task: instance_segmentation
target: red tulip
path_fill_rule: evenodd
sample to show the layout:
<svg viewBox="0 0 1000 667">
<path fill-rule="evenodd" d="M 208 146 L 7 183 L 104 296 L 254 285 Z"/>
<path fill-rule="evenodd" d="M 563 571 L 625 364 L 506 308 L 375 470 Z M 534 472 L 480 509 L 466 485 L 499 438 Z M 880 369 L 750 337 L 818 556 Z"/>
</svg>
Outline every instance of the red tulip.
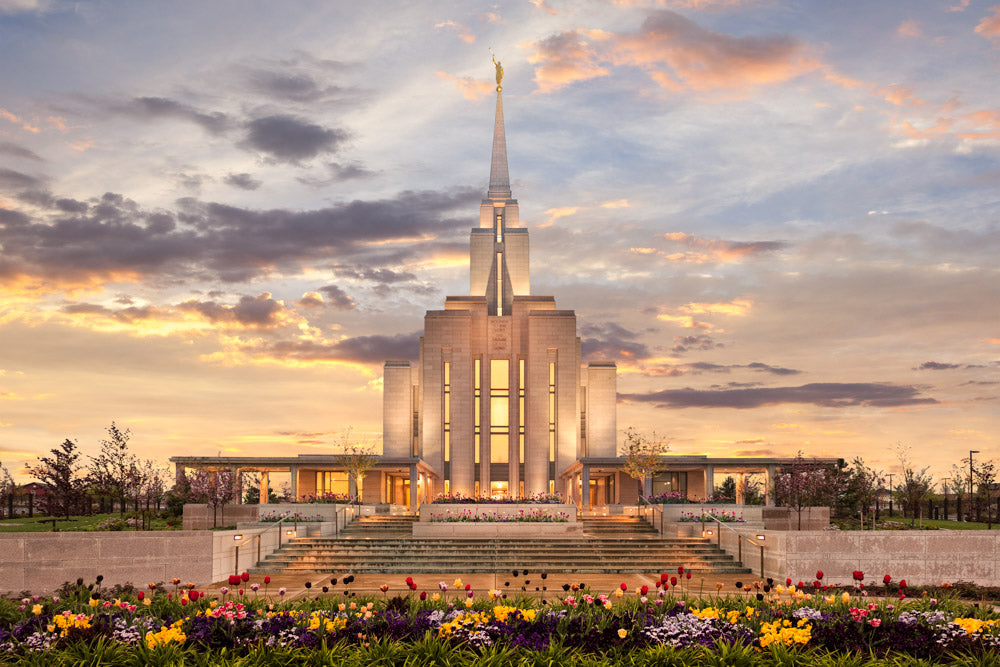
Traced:
<svg viewBox="0 0 1000 667">
<path fill-rule="evenodd" d="M 145 591 L 139 591 L 137 594 L 137 599 L 140 601 L 144 600 L 145 595 L 144 592 Z"/>
<path fill-rule="evenodd" d="M 241 596 L 245 595 L 244 594 L 244 589 L 240 588 L 238 591 L 238 595 Z"/>
<path fill-rule="evenodd" d="M 421 591 L 420 595 L 419 596 L 420 600 L 423 601 L 427 599 L 427 595 L 426 591 Z"/>
<path fill-rule="evenodd" d="M 407 578 L 406 576 L 405 582 L 408 586 L 409 585 L 413 584 L 413 578 L 410 576 L 408 576 Z"/>
<path fill-rule="evenodd" d="M 264 579 L 264 583 L 267 584 L 269 584 L 271 579 L 269 575 L 265 575 Z"/>
<path fill-rule="evenodd" d="M 797 584 L 797 588 L 799 589 L 803 589 L 804 587 L 804 583 L 801 581 L 800 580 Z"/>
<path fill-rule="evenodd" d="M 470 591 L 472 587 L 471 588 L 471 584 L 466 584 L 465 586 L 465 590 L 468 591 Z"/>
<path fill-rule="evenodd" d="M 899 583 L 899 587 L 902 589 L 906 588 L 907 584 L 905 579 L 901 579 Z"/>
<path fill-rule="evenodd" d="M 677 584 L 677 578 L 673 576 L 671 576 L 670 579 L 670 583 L 672 586 L 676 586 Z"/>
<path fill-rule="evenodd" d="M 684 573 L 684 567 L 682 566 L 678 566 L 677 571 L 679 575 L 685 574 Z"/>
<path fill-rule="evenodd" d="M 692 573 L 689 571 L 685 573 L 685 575 L 687 579 L 691 579 L 692 577 Z"/>
<path fill-rule="evenodd" d="M 892 579 L 890 575 L 886 574 L 883 578 L 883 585 L 887 585 L 891 582 L 891 578 Z"/>
<path fill-rule="evenodd" d="M 786 578 L 786 586 L 791 586 L 792 584 L 792 579 L 790 578 Z"/>
<path fill-rule="evenodd" d="M 824 574 L 822 570 L 818 570 L 816 573 L 816 577 L 814 577 L 818 580 L 822 580 L 824 575 Z"/>
<path fill-rule="evenodd" d="M 229 585 L 233 586 L 234 585 L 238 585 L 241 581 L 240 577 L 241 576 L 233 574 L 235 575 L 229 575 L 228 580 Z"/>
<path fill-rule="evenodd" d="M 661 573 L 660 578 L 660 582 L 665 582 L 669 581 L 669 575 L 665 573 Z"/>
<path fill-rule="evenodd" d="M 642 585 L 639 590 L 641 595 L 645 596 L 648 592 L 649 590 L 647 585 Z"/>
<path fill-rule="evenodd" d="M 250 578 L 250 576 L 249 572 L 245 571 L 240 576 L 240 577 L 243 582 L 248 582 Z"/>
<path fill-rule="evenodd" d="M 193 602 L 200 598 L 201 594 L 197 591 L 195 590 L 191 590 L 188 595 L 189 595 L 190 600 Z"/>
<path fill-rule="evenodd" d="M 813 582 L 813 588 L 815 589 L 819 589 L 821 586 L 821 584 L 819 580 L 817 580 Z"/>
<path fill-rule="evenodd" d="M 627 590 L 627 584 L 623 582 L 620 584 L 620 588 L 623 592 Z"/>
<path fill-rule="evenodd" d="M 852 576 L 854 580 L 859 581 L 863 581 L 864 577 L 864 575 L 863 571 L 853 571 L 853 572 Z"/>
<path fill-rule="evenodd" d="M 186 598 L 182 598 L 180 601 L 180 602 L 182 606 L 186 606 L 188 603 L 188 599 Z"/>
</svg>

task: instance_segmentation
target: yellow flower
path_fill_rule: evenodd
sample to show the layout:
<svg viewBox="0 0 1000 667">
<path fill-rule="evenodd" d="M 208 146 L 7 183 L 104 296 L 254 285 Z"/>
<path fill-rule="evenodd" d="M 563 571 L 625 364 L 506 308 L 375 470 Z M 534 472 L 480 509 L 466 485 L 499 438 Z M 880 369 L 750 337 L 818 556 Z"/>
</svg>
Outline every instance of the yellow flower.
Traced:
<svg viewBox="0 0 1000 667">
<path fill-rule="evenodd" d="M 99 600 L 95 598 L 91 598 L 89 601 L 89 605 L 96 608 L 99 604 Z"/>
<path fill-rule="evenodd" d="M 439 593 L 434 593 L 432 596 L 432 601 L 436 602 L 440 600 L 441 597 Z"/>
<path fill-rule="evenodd" d="M 627 636 L 628 632 L 626 629 L 623 628 L 618 630 L 618 634 L 619 638 L 623 639 Z"/>
<path fill-rule="evenodd" d="M 473 605 L 474 604 L 472 599 L 466 599 L 465 604 L 466 608 L 471 608 Z"/>
<path fill-rule="evenodd" d="M 37 616 L 41 614 L 43 610 L 43 605 L 39 604 L 35 604 L 32 608 L 32 613 Z"/>
<path fill-rule="evenodd" d="M 829 596 L 824 596 L 823 600 L 828 604 L 833 604 L 835 601 L 835 596 L 833 595 L 827 595 Z"/>
<path fill-rule="evenodd" d="M 454 581 L 453 586 L 456 588 L 463 588 L 464 586 L 463 581 L 459 578 Z"/>
<path fill-rule="evenodd" d="M 621 589 L 617 589 L 615 592 L 616 597 L 620 598 L 623 597 L 624 594 L 622 590 Z"/>
<path fill-rule="evenodd" d="M 850 594 L 846 591 L 842 593 L 841 597 L 841 601 L 844 603 L 848 603 L 850 600 Z"/>
</svg>

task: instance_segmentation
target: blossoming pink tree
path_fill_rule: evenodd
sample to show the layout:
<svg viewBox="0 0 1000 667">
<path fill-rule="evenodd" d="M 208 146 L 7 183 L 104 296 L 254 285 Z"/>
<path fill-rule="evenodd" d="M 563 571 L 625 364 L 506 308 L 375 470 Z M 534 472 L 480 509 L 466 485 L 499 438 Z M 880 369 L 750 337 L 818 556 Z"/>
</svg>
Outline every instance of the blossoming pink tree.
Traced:
<svg viewBox="0 0 1000 667">
<path fill-rule="evenodd" d="M 237 477 L 243 473 L 235 473 L 230 469 L 216 470 L 197 469 L 189 477 L 190 486 L 192 496 L 205 503 L 213 509 L 213 527 L 218 527 L 218 510 L 222 507 L 222 518 L 224 524 L 224 506 L 235 499 L 234 491 L 237 481 Z"/>
</svg>

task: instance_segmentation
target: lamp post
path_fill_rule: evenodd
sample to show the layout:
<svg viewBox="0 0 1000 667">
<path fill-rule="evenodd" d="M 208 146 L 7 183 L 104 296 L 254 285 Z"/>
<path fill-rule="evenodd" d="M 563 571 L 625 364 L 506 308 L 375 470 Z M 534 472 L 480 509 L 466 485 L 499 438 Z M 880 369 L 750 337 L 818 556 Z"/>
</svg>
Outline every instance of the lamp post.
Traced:
<svg viewBox="0 0 1000 667">
<path fill-rule="evenodd" d="M 980 453 L 980 450 L 970 450 L 969 463 L 970 468 L 969 487 L 970 491 L 969 508 L 971 515 L 971 510 L 972 506 L 974 490 L 973 489 L 973 455 L 976 453 Z"/>
<path fill-rule="evenodd" d="M 893 515 L 893 485 L 892 483 L 893 473 L 888 473 L 890 490 L 889 499 L 889 515 L 891 519 Z"/>
<path fill-rule="evenodd" d="M 944 520 L 948 521 L 948 496 L 947 498 L 948 490 L 948 483 L 952 478 L 943 478 L 942 482 L 944 501 L 943 499 L 944 511 Z"/>
</svg>

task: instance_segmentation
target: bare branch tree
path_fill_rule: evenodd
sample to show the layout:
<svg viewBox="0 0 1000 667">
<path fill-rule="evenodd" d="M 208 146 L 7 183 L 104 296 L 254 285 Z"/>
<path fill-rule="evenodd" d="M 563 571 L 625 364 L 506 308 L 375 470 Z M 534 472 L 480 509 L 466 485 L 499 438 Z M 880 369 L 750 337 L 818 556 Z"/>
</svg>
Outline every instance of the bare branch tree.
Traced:
<svg viewBox="0 0 1000 667">
<path fill-rule="evenodd" d="M 669 450 L 669 442 L 665 439 L 658 436 L 654 431 L 648 436 L 639 432 L 633 427 L 629 427 L 625 433 L 625 440 L 622 444 L 621 452 L 625 459 L 623 467 L 624 472 L 637 481 L 639 488 L 639 498 L 643 497 L 645 479 L 665 469 L 665 463 L 661 457 Z"/>
</svg>

